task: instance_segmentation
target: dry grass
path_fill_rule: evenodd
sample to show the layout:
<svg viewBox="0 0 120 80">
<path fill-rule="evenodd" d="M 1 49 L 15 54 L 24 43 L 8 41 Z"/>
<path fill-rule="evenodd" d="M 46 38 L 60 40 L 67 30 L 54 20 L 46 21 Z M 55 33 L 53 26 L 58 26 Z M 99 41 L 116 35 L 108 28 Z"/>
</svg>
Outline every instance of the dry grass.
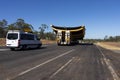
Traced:
<svg viewBox="0 0 120 80">
<path fill-rule="evenodd" d="M 114 50 L 120 50 L 120 42 L 100 42 L 96 44 L 107 49 Z"/>
<path fill-rule="evenodd" d="M 6 44 L 5 38 L 0 38 L 0 46 L 5 46 L 5 42 Z"/>
<path fill-rule="evenodd" d="M 42 44 L 52 44 L 56 43 L 56 41 L 48 40 L 42 40 L 44 39 L 41 40 Z"/>
</svg>

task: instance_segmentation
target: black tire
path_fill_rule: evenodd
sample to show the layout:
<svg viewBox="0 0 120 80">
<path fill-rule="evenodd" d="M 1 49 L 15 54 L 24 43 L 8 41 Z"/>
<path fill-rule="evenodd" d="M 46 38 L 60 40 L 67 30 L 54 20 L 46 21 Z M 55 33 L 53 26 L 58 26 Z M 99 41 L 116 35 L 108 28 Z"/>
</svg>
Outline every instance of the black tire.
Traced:
<svg viewBox="0 0 120 80">
<path fill-rule="evenodd" d="M 13 50 L 14 52 L 15 48 L 10 48 L 12 52 Z"/>
<path fill-rule="evenodd" d="M 61 46 L 61 44 L 59 43 L 56 45 Z"/>
<path fill-rule="evenodd" d="M 38 50 L 42 45 L 43 44 L 40 44 L 37 46 Z"/>
<path fill-rule="evenodd" d="M 21 50 L 23 50 L 27 49 L 27 45 L 23 45 Z"/>
</svg>

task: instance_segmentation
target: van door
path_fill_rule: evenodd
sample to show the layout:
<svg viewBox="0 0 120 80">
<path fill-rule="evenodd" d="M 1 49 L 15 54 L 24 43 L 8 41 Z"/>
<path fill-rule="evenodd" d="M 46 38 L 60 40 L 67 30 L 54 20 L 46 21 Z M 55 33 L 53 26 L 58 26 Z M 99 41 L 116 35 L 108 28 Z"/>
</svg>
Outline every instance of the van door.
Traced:
<svg viewBox="0 0 120 80">
<path fill-rule="evenodd" d="M 18 37 L 18 33 L 8 33 L 7 35 L 6 42 L 6 46 L 11 47 L 18 47 L 19 46 L 18 42 L 19 43 Z"/>
</svg>

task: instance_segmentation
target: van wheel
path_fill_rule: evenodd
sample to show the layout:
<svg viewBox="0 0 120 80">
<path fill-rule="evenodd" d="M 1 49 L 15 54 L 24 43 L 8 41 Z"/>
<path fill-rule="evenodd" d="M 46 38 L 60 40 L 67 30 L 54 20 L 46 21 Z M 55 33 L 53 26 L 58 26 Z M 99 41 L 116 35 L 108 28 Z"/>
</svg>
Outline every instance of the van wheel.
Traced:
<svg viewBox="0 0 120 80">
<path fill-rule="evenodd" d="M 37 46 L 38 50 L 42 45 L 43 44 L 40 44 Z"/>
<path fill-rule="evenodd" d="M 27 48 L 27 45 L 23 45 L 21 49 L 23 49 L 23 50 Z"/>
<path fill-rule="evenodd" d="M 27 45 L 24 45 L 24 49 L 27 49 Z"/>
<path fill-rule="evenodd" d="M 10 48 L 12 52 L 13 50 L 14 52 L 15 48 Z"/>
</svg>

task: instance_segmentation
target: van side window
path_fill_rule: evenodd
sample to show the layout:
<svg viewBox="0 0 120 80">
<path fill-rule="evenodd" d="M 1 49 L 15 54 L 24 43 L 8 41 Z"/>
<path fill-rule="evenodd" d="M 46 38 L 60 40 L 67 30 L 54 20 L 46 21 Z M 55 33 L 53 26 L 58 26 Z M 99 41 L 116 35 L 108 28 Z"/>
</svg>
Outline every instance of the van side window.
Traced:
<svg viewBox="0 0 120 80">
<path fill-rule="evenodd" d="M 26 37 L 28 37 L 28 40 L 34 40 L 34 35 L 30 35 L 30 34 Z"/>
<path fill-rule="evenodd" d="M 27 40 L 27 39 L 25 34 L 20 34 L 20 39 L 23 40 Z"/>
<path fill-rule="evenodd" d="M 34 35 L 28 34 L 21 34 L 20 37 L 21 40 L 34 40 Z"/>
</svg>

